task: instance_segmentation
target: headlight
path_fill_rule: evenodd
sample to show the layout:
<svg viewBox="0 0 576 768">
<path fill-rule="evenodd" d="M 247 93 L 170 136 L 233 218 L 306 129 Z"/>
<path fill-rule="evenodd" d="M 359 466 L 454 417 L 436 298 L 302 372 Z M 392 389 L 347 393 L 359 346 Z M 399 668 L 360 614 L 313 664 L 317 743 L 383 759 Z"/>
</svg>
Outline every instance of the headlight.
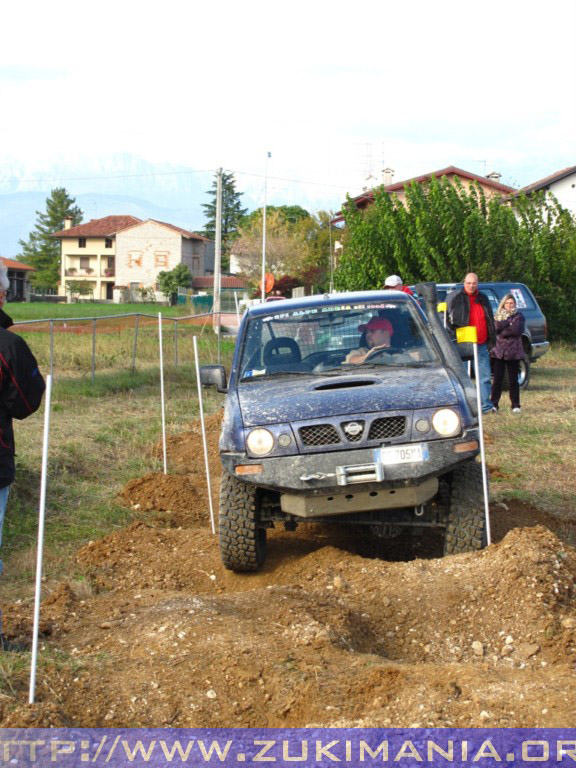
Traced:
<svg viewBox="0 0 576 768">
<path fill-rule="evenodd" d="M 268 429 L 259 428 L 251 431 L 248 435 L 246 440 L 249 451 L 253 454 L 259 456 L 263 456 L 269 453 L 274 448 L 274 437 Z"/>
<path fill-rule="evenodd" d="M 447 437 L 454 435 L 460 431 L 460 417 L 453 409 L 441 409 L 435 413 L 432 419 L 433 426 L 436 432 L 441 435 Z"/>
</svg>

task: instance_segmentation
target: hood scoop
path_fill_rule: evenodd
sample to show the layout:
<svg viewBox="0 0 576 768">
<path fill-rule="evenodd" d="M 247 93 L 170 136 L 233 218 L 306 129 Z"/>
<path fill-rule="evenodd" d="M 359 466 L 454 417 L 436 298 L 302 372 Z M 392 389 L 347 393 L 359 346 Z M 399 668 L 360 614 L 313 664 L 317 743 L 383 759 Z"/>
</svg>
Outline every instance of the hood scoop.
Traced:
<svg viewBox="0 0 576 768">
<path fill-rule="evenodd" d="M 373 385 L 378 383 L 378 380 L 372 379 L 339 379 L 322 383 L 315 387 L 314 388 L 315 391 L 323 391 L 330 390 L 347 389 L 355 387 L 363 387 Z"/>
</svg>

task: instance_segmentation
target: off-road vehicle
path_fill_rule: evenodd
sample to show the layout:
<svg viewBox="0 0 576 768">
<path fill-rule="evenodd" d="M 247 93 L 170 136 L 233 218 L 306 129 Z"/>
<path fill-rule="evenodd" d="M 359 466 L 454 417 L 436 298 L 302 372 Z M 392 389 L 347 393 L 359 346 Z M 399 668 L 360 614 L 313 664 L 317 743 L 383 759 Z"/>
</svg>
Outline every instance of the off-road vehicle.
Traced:
<svg viewBox="0 0 576 768">
<path fill-rule="evenodd" d="M 436 310 L 435 284 L 419 285 L 420 294 L 425 298 L 425 312 L 411 296 L 393 290 L 324 295 L 275 302 L 249 308 L 240 325 L 228 386 L 223 366 L 202 366 L 201 380 L 227 393 L 220 444 L 223 473 L 220 495 L 219 529 L 221 556 L 226 567 L 235 571 L 258 570 L 265 558 L 267 529 L 282 523 L 288 531 L 305 522 L 334 522 L 368 526 L 376 535 L 389 536 L 411 529 L 445 531 L 444 554 L 480 549 L 484 543 L 484 517 L 482 471 L 477 458 L 479 447 L 476 392 Z M 369 350 L 364 327 L 376 318 L 387 318 L 383 325 L 391 330 L 387 345 Z M 358 347 L 366 358 L 360 365 L 349 361 Z"/>
</svg>

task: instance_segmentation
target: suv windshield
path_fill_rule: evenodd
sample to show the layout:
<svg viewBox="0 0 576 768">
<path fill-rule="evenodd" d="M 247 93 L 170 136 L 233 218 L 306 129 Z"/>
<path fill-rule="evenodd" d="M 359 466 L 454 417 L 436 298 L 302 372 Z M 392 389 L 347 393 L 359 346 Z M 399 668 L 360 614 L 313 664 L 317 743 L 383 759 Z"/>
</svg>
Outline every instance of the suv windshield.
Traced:
<svg viewBox="0 0 576 768">
<path fill-rule="evenodd" d="M 437 361 L 438 357 L 424 320 L 412 301 L 387 301 L 323 305 L 273 313 L 249 318 L 241 353 L 239 371 L 240 379 L 287 373 L 314 373 L 352 368 L 357 365 L 392 366 L 416 366 Z"/>
</svg>

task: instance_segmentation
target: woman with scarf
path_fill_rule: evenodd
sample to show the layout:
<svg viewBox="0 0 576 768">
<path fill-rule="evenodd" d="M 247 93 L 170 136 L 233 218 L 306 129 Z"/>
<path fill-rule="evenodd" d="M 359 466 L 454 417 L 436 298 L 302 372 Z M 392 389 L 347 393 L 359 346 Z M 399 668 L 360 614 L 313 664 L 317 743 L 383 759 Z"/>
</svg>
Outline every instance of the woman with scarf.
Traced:
<svg viewBox="0 0 576 768">
<path fill-rule="evenodd" d="M 508 373 L 509 393 L 513 413 L 520 413 L 519 361 L 525 358 L 525 353 L 521 337 L 525 327 L 525 317 L 517 308 L 516 301 L 512 294 L 507 294 L 500 302 L 495 318 L 496 344 L 490 352 L 493 359 L 493 380 L 491 394 L 491 401 L 497 411 L 502 391 L 502 387 L 505 371 Z"/>
</svg>

